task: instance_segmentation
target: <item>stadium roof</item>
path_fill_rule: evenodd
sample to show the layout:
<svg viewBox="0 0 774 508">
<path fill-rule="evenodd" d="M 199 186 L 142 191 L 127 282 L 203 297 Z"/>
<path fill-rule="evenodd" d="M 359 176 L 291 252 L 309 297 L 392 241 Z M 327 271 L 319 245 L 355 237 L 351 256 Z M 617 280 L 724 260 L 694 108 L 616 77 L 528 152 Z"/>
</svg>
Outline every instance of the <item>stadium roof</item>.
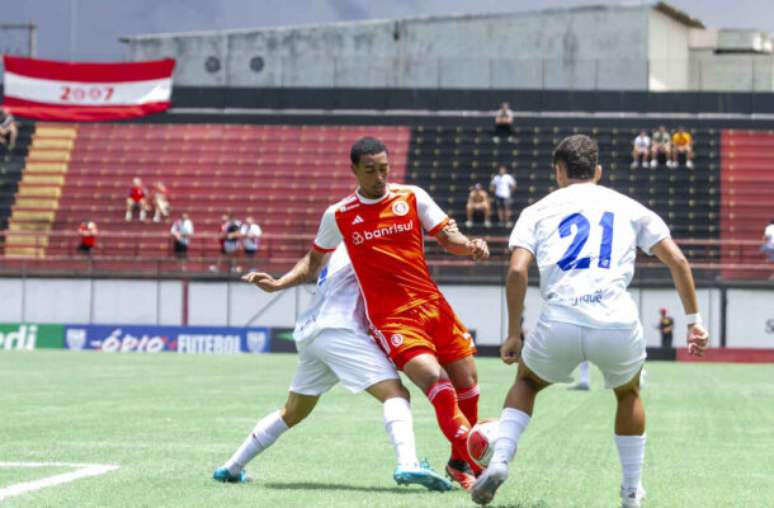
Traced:
<svg viewBox="0 0 774 508">
<path fill-rule="evenodd" d="M 543 9 L 527 11 L 466 14 L 453 14 L 438 16 L 420 16 L 407 18 L 389 19 L 373 19 L 315 24 L 262 26 L 248 28 L 167 33 L 143 34 L 124 36 L 119 39 L 122 43 L 140 39 L 155 39 L 163 37 L 199 36 L 204 35 L 249 33 L 258 30 L 284 30 L 305 29 L 322 26 L 347 26 L 377 24 L 382 24 L 386 22 L 419 21 L 435 22 L 439 21 L 515 17 L 520 17 L 538 14 L 543 15 L 556 13 L 579 12 L 598 10 L 606 10 L 610 11 L 640 9 L 649 7 L 670 17 L 676 21 L 693 28 L 705 28 L 704 24 L 699 20 L 663 1 L 654 1 L 647 3 L 615 4 L 594 4 L 579 6 Z"/>
</svg>

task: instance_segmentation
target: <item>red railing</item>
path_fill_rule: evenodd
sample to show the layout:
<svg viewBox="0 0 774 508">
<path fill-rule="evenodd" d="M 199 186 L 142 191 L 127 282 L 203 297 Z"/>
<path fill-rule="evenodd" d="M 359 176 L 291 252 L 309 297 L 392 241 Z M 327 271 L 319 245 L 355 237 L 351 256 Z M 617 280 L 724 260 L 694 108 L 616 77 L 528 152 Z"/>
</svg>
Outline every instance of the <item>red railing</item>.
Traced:
<svg viewBox="0 0 774 508">
<path fill-rule="evenodd" d="M 80 241 L 77 233 L 53 232 L 47 233 L 2 231 L 0 235 L 0 272 L 7 275 L 23 271 L 30 274 L 53 271 L 138 273 L 163 275 L 183 272 L 196 273 L 216 273 L 254 269 L 281 271 L 289 268 L 311 245 L 314 234 L 263 234 L 259 249 L 255 257 L 247 257 L 242 251 L 231 255 L 221 255 L 218 234 L 203 233 L 193 236 L 186 259 L 175 258 L 170 235 L 156 232 L 136 233 L 105 231 L 99 234 L 96 247 L 88 254 L 77 250 Z M 744 272 L 741 278 L 767 278 L 774 273 L 774 263 L 769 262 L 760 250 L 761 242 L 752 240 L 685 239 L 677 241 L 697 270 Z M 472 267 L 474 262 L 445 254 L 433 238 L 428 238 L 427 257 L 431 267 Z M 508 256 L 507 236 L 487 236 L 493 257 L 483 266 L 502 266 Z M 641 255 L 637 266 L 644 268 L 660 266 L 656 259 Z M 10 244 L 5 241 L 9 234 L 14 236 Z"/>
</svg>

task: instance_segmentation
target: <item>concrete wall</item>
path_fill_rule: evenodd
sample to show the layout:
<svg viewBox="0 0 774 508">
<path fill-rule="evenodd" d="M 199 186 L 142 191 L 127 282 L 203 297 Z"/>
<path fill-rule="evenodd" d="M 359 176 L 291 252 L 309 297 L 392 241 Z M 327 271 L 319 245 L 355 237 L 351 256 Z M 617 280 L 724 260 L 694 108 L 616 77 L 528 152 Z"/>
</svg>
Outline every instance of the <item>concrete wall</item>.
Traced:
<svg viewBox="0 0 774 508">
<path fill-rule="evenodd" d="M 711 49 L 695 49 L 690 51 L 689 84 L 690 88 L 706 91 L 769 92 L 774 91 L 774 56 L 770 54 L 717 54 Z"/>
<path fill-rule="evenodd" d="M 690 29 L 685 25 L 659 11 L 654 10 L 649 13 L 649 41 L 649 90 L 654 91 L 676 91 L 687 90 L 689 85 L 688 71 L 689 61 L 689 39 Z"/>
<path fill-rule="evenodd" d="M 67 279 L 0 279 L 0 322 L 66 323 L 71 324 L 152 324 L 178 325 L 182 323 L 183 286 L 179 281 L 146 281 Z M 189 287 L 189 324 L 205 326 L 247 326 L 292 327 L 297 316 L 308 304 L 313 287 L 302 287 L 276 294 L 265 294 L 244 283 L 206 282 L 190 282 Z M 462 320 L 475 331 L 481 344 L 499 344 L 507 329 L 507 315 L 503 286 L 442 285 L 441 289 Z M 728 345 L 732 347 L 774 347 L 774 291 L 728 290 Z M 661 342 L 656 326 L 660 307 L 667 307 L 675 319 L 675 346 L 685 346 L 685 338 L 680 331 L 685 329 L 679 297 L 673 289 L 633 289 L 632 294 L 639 307 L 648 344 L 655 347 Z M 712 345 L 719 345 L 721 326 L 721 291 L 717 289 L 699 289 L 698 294 L 699 305 L 712 337 Z M 542 301 L 538 288 L 530 287 L 526 296 L 525 326 L 528 330 L 534 327 L 541 311 Z"/>
<path fill-rule="evenodd" d="M 245 31 L 136 37 L 129 41 L 132 60 L 173 57 L 178 63 L 175 73 L 175 84 L 196 86 L 273 87 L 347 87 L 603 89 L 644 90 L 648 85 L 648 6 L 630 7 L 596 7 L 489 16 L 466 16 L 333 24 L 307 27 L 270 28 Z"/>
</svg>

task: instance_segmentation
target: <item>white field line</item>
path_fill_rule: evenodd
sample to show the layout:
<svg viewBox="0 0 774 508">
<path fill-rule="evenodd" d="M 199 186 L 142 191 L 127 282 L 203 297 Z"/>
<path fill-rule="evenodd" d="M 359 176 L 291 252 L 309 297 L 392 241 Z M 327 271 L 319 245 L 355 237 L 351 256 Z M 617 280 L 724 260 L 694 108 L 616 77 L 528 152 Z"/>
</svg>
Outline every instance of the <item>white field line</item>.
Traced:
<svg viewBox="0 0 774 508">
<path fill-rule="evenodd" d="M 51 476 L 36 480 L 11 485 L 0 489 L 0 501 L 27 493 L 36 491 L 43 488 L 62 484 L 83 478 L 101 475 L 117 469 L 119 466 L 115 465 L 93 464 L 62 463 L 58 462 L 0 462 L 0 468 L 29 468 L 52 467 L 72 467 L 78 470 Z"/>
</svg>

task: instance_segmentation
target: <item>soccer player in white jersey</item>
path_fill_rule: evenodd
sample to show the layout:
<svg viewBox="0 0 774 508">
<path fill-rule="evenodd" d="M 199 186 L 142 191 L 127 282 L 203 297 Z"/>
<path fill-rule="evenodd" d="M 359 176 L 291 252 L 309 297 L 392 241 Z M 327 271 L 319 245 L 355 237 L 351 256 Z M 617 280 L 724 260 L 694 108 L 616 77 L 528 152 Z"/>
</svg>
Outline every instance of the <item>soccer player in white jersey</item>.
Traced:
<svg viewBox="0 0 774 508">
<path fill-rule="evenodd" d="M 331 256 L 327 266 L 320 272 L 315 293 L 309 307 L 298 319 L 294 332 L 299 358 L 299 363 L 284 407 L 266 416 L 259 421 L 240 447 L 226 463 L 214 471 L 213 479 L 224 482 L 244 482 L 248 480 L 244 467 L 249 461 L 269 447 L 286 431 L 300 422 L 311 413 L 322 394 L 340 382 L 353 393 L 365 391 L 383 403 L 385 429 L 396 453 L 398 465 L 393 474 L 394 480 L 400 484 L 418 484 L 435 491 L 451 491 L 451 483 L 417 458 L 408 391 L 402 384 L 395 368 L 385 355 L 368 335 L 362 299 L 354 272 L 345 248 L 342 244 Z"/>
<path fill-rule="evenodd" d="M 490 502 L 499 486 L 505 481 L 521 435 L 529 423 L 537 393 L 552 383 L 566 382 L 579 363 L 587 360 L 597 365 L 603 373 L 606 386 L 614 390 L 617 401 L 615 439 L 623 472 L 620 494 L 623 508 L 639 507 L 644 497 L 641 478 L 645 441 L 645 413 L 639 394 L 639 379 L 646 355 L 645 342 L 635 303 L 626 289 L 633 276 L 637 246 L 647 254 L 654 254 L 668 266 L 686 313 L 689 353 L 701 356 L 708 343 L 708 334 L 701 323 L 690 265 L 670 236 L 669 228 L 656 214 L 632 199 L 597 184 L 601 176 L 597 144 L 588 136 L 576 135 L 564 139 L 553 153 L 553 165 L 559 189 L 523 211 L 510 237 L 509 246 L 512 252 L 506 285 L 509 322 L 508 337 L 501 347 L 501 358 L 507 365 L 518 361 L 518 374 L 506 398 L 491 462 L 472 488 L 473 501 L 482 505 Z M 523 343 L 520 337 L 520 323 L 528 280 L 528 267 L 534 258 L 537 262 L 544 305 L 539 321 Z"/>
</svg>

